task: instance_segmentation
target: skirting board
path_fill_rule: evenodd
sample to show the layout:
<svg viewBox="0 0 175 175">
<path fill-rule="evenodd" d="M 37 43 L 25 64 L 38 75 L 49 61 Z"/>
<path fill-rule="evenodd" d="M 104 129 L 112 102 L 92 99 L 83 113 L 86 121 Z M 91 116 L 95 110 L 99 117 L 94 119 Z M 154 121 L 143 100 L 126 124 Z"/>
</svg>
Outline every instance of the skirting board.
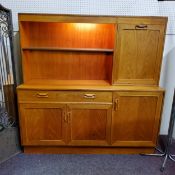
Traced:
<svg viewBox="0 0 175 175">
<path fill-rule="evenodd" d="M 152 153 L 154 152 L 154 148 L 109 148 L 103 147 L 99 148 L 95 147 L 96 148 L 92 147 L 48 147 L 42 146 L 44 147 L 39 146 L 35 147 L 30 146 L 26 146 L 25 148 L 24 146 L 24 153 L 35 154 L 39 153 L 52 154 L 131 154 L 148 153 Z"/>
</svg>

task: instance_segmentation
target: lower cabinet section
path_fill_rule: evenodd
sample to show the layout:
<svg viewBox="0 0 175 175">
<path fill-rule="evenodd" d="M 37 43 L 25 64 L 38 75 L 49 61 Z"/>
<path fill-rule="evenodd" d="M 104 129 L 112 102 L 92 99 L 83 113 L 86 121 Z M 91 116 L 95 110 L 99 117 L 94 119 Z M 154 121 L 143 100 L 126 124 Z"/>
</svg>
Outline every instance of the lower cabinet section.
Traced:
<svg viewBox="0 0 175 175">
<path fill-rule="evenodd" d="M 141 146 L 145 146 L 152 147 L 156 145 L 156 142 L 158 134 L 159 128 L 161 111 L 162 103 L 162 97 L 163 99 L 162 93 L 152 92 L 117 92 L 115 93 L 114 94 L 114 108 L 112 118 L 112 135 L 111 139 L 113 147 L 114 146 L 137 146 L 137 147 Z"/>
<path fill-rule="evenodd" d="M 58 102 L 50 100 L 50 99 L 42 101 L 42 97 L 34 101 L 25 100 L 19 101 L 20 123 L 20 127 L 22 143 L 23 146 L 31 147 L 36 146 L 46 146 L 50 147 L 55 146 L 70 147 L 68 148 L 79 147 L 85 147 L 89 146 L 92 148 L 98 147 L 115 148 L 115 147 L 122 148 L 152 148 L 155 146 L 159 130 L 161 111 L 163 98 L 163 91 L 125 91 L 108 92 L 111 96 L 108 101 L 103 102 L 103 99 L 99 95 L 100 101 L 92 99 L 80 102 L 72 101 L 74 102 L 65 102 L 66 98 L 63 102 Z M 113 99 L 111 98 L 113 93 Z"/>
<path fill-rule="evenodd" d="M 52 104 L 38 103 L 40 104 L 34 103 L 36 104 L 20 104 L 20 114 L 21 128 L 22 144 L 25 145 L 75 145 L 79 146 L 84 145 L 90 146 L 109 145 L 110 143 L 110 133 L 111 119 L 112 105 L 96 104 L 68 104 L 70 105 L 62 104 Z"/>
</svg>

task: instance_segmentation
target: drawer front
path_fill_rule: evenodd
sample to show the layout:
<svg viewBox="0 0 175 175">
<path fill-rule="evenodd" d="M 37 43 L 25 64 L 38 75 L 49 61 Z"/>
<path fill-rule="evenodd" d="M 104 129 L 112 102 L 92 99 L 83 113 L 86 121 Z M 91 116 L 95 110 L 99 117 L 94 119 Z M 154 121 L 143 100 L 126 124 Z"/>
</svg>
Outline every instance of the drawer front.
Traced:
<svg viewBox="0 0 175 175">
<path fill-rule="evenodd" d="M 28 101 L 46 101 L 65 102 L 112 102 L 112 92 L 104 92 L 86 91 L 53 91 L 27 90 L 18 90 L 18 100 L 19 102 Z"/>
<path fill-rule="evenodd" d="M 39 91 L 35 90 L 18 90 L 17 92 L 18 96 L 18 100 L 19 102 L 24 101 L 56 101 L 56 92 L 54 91 L 47 91 L 37 90 Z"/>
</svg>

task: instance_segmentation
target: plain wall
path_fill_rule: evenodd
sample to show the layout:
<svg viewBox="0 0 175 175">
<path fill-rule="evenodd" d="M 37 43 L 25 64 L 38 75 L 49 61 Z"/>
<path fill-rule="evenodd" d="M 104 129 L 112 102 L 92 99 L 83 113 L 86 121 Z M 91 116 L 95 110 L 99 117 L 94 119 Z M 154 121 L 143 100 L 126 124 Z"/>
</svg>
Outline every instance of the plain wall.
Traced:
<svg viewBox="0 0 175 175">
<path fill-rule="evenodd" d="M 169 121 L 171 112 L 173 97 L 175 85 L 175 35 L 166 35 L 165 46 L 164 51 L 164 55 L 162 64 L 162 68 L 160 82 L 160 87 L 161 85 L 164 89 L 165 87 L 165 94 L 164 105 L 163 109 L 161 126 L 160 133 L 162 134 L 166 134 L 168 131 Z M 175 137 L 175 132 L 173 133 L 174 137 Z"/>
</svg>

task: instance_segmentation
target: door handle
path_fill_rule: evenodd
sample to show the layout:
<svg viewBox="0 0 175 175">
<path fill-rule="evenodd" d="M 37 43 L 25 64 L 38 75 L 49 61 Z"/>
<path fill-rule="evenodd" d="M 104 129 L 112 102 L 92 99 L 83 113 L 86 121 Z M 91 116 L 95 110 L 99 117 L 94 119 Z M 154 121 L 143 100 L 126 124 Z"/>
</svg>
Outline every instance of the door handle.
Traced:
<svg viewBox="0 0 175 175">
<path fill-rule="evenodd" d="M 67 123 L 68 119 L 67 121 L 67 116 L 65 111 L 64 114 L 64 122 Z"/>
<path fill-rule="evenodd" d="M 67 122 L 68 123 L 72 122 L 71 121 L 71 112 L 69 112 L 71 111 L 67 112 L 67 119 L 68 117 Z"/>
<path fill-rule="evenodd" d="M 114 110 L 117 111 L 119 107 L 119 101 L 120 100 L 116 99 L 114 101 Z"/>
<path fill-rule="evenodd" d="M 136 25 L 135 28 L 136 29 L 147 29 L 148 26 L 144 24 L 138 24 L 140 25 Z"/>
</svg>

